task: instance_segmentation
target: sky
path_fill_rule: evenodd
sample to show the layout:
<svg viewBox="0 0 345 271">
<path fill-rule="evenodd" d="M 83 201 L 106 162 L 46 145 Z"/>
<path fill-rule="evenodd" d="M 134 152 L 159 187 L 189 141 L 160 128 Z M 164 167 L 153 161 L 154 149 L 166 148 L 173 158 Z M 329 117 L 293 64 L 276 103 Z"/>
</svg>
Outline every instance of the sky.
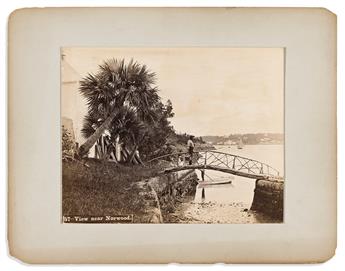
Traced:
<svg viewBox="0 0 345 271">
<path fill-rule="evenodd" d="M 89 73 L 97 73 L 98 67 L 103 61 L 112 58 L 123 59 L 127 62 L 132 58 L 139 63 L 144 64 L 157 75 L 157 86 L 163 101 L 170 99 L 173 105 L 175 116 L 170 120 L 177 132 L 193 134 L 197 136 L 214 135 L 227 135 L 235 133 L 257 133 L 264 132 L 284 133 L 284 48 L 278 48 L 82 48 L 70 47 L 61 49 L 64 59 L 77 73 L 81 79 Z M 62 79 L 69 76 L 67 74 L 62 74 Z"/>
</svg>

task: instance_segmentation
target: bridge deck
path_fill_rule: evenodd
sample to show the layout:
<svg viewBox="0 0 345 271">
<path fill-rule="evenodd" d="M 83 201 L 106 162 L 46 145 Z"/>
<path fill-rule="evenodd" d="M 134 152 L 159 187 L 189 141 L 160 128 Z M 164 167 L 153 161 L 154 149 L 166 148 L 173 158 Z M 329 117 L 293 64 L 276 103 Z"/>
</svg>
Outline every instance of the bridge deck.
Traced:
<svg viewBox="0 0 345 271">
<path fill-rule="evenodd" d="M 281 181 L 283 180 L 283 177 L 277 176 L 273 176 L 261 174 L 252 174 L 238 171 L 227 168 L 224 168 L 215 166 L 205 165 L 207 166 L 199 165 L 185 165 L 183 166 L 167 168 L 162 172 L 165 173 L 170 173 L 185 170 L 195 169 L 204 170 L 202 169 L 209 170 L 213 170 L 222 172 L 227 173 L 238 176 L 243 177 L 254 179 L 263 179 Z"/>
</svg>

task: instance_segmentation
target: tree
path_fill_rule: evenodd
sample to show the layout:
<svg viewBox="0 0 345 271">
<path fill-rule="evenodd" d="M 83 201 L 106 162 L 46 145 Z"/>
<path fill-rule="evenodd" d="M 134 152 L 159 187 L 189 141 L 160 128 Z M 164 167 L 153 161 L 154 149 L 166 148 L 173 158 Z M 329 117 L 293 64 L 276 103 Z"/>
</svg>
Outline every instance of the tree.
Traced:
<svg viewBox="0 0 345 271">
<path fill-rule="evenodd" d="M 161 152 L 166 149 L 167 139 L 175 133 L 173 127 L 168 119 L 174 116 L 172 104 L 170 100 L 168 100 L 165 105 L 162 103 L 157 104 L 155 113 L 156 117 L 156 121 L 150 125 L 149 129 L 146 130 L 146 137 L 142 141 L 142 143 L 139 149 L 143 157 L 148 159 L 158 154 L 166 154 Z"/>
<path fill-rule="evenodd" d="M 136 149 L 142 137 L 144 137 L 146 128 L 144 123 L 138 119 L 136 114 L 134 110 L 128 106 L 124 106 L 119 108 L 116 112 L 115 116 L 113 120 L 110 124 L 107 130 L 110 135 L 110 140 L 111 138 L 114 142 L 117 137 L 119 137 L 128 144 L 135 146 L 134 148 Z M 87 138 L 94 135 L 95 131 L 103 124 L 97 117 L 88 114 L 84 119 L 83 127 L 81 131 L 83 136 Z M 132 152 L 134 155 L 135 151 Z"/>
<path fill-rule="evenodd" d="M 142 65 L 132 60 L 126 65 L 124 60 L 110 59 L 99 66 L 99 71 L 95 74 L 89 74 L 81 81 L 79 90 L 86 99 L 88 107 L 87 122 L 94 121 L 91 125 L 96 127 L 92 134 L 87 134 L 87 140 L 79 147 L 79 154 L 81 157 L 88 153 L 89 149 L 93 146 L 106 129 L 110 130 L 110 127 L 115 125 L 113 122 L 117 115 L 124 111 L 124 107 L 130 108 L 133 112 L 138 120 L 148 124 L 154 122 L 157 118 L 157 108 L 161 104 L 157 88 L 153 86 L 155 82 L 155 73 L 149 71 L 145 65 Z M 90 128 L 90 122 L 85 125 Z"/>
</svg>

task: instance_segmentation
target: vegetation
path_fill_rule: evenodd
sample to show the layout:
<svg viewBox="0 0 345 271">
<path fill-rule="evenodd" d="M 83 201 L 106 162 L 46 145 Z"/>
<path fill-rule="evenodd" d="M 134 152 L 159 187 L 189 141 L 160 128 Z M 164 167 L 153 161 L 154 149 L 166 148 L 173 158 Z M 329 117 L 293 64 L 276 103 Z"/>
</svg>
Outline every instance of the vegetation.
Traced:
<svg viewBox="0 0 345 271">
<path fill-rule="evenodd" d="M 177 143 L 182 144 L 186 144 L 186 143 L 190 137 L 192 135 L 185 133 L 181 134 L 175 134 L 175 136 Z M 193 140 L 194 143 L 199 144 L 197 143 L 201 144 L 204 144 L 205 142 L 202 137 L 194 137 Z"/>
<path fill-rule="evenodd" d="M 134 214 L 136 219 L 140 219 L 145 212 L 145 199 L 140 196 L 140 189 L 135 185 L 140 181 L 156 174 L 156 169 L 139 166 L 128 167 L 110 162 L 101 162 L 95 159 L 86 159 L 84 164 L 77 160 L 67 162 L 63 162 L 62 195 L 62 212 L 64 216 L 82 215 L 92 215 L 96 216 L 126 214 Z"/>
<path fill-rule="evenodd" d="M 68 131 L 63 125 L 62 127 L 62 160 L 65 161 L 72 159 L 73 159 L 75 150 L 75 145 L 71 135 Z"/>
<path fill-rule="evenodd" d="M 119 138 L 121 143 L 131 148 L 130 161 L 138 148 L 144 158 L 166 143 L 166 140 L 169 134 L 173 133 L 173 129 L 168 119 L 173 116 L 172 105 L 169 100 L 166 105 L 162 103 L 158 93 L 158 88 L 154 86 L 156 78 L 155 74 L 147 69 L 147 67 L 131 60 L 127 65 L 124 60 L 109 59 L 103 63 L 96 74 L 88 74 L 80 83 L 80 92 L 86 99 L 88 108 L 88 112 L 85 118 L 82 133 L 87 140 L 79 147 L 79 155 L 84 156 L 106 130 L 110 133 L 110 141 L 115 142 L 116 138 Z"/>
</svg>

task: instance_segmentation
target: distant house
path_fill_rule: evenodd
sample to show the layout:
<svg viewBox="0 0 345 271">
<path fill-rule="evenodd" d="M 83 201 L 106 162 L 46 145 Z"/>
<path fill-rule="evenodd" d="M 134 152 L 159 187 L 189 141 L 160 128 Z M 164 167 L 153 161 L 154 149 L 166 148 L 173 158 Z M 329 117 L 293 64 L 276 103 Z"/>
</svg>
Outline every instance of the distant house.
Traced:
<svg viewBox="0 0 345 271">
<path fill-rule="evenodd" d="M 230 140 L 225 141 L 224 144 L 227 145 L 232 145 L 236 144 L 236 142 L 229 139 Z"/>
</svg>

